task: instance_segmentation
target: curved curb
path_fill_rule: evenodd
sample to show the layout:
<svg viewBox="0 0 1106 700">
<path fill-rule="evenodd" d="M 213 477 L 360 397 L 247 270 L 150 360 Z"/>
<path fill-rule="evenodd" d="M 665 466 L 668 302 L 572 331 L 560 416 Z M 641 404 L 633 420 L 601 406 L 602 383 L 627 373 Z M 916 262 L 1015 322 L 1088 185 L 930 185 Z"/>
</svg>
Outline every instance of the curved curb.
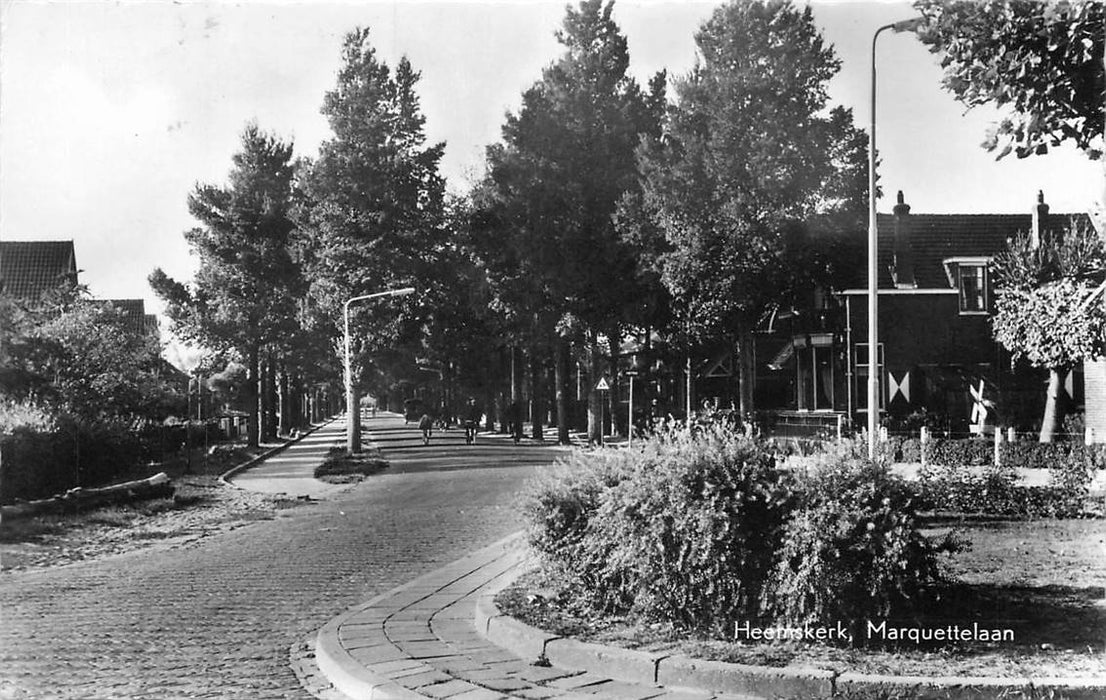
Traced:
<svg viewBox="0 0 1106 700">
<path fill-rule="evenodd" d="M 231 478 L 297 443 L 333 421 L 333 419 L 311 426 L 310 429 L 296 437 L 280 445 L 273 447 L 243 463 L 234 467 L 219 475 L 218 480 L 222 484 L 243 490 L 248 490 L 230 481 Z"/>
<path fill-rule="evenodd" d="M 352 658 L 340 643 L 338 631 L 341 624 L 365 607 L 370 606 L 375 600 L 328 622 L 318 633 L 315 642 L 315 661 L 323 676 L 337 689 L 349 697 L 367 700 L 423 700 L 424 696 L 402 687 L 391 678 L 371 672 L 361 663 Z"/>
<path fill-rule="evenodd" d="M 573 640 L 535 628 L 501 612 L 495 604 L 493 594 L 484 594 L 477 602 L 474 623 L 488 640 L 525 658 L 543 658 L 554 666 L 596 673 L 627 682 L 715 692 L 756 695 L 769 698 L 908 698 L 914 700 L 977 700 L 1054 697 L 1070 700 L 1100 700 L 1106 696 L 1106 680 L 1073 678 L 925 677 L 842 673 L 820 669 L 767 667 L 697 659 L 685 656 L 657 654 Z M 515 570 L 514 579 L 523 572 Z"/>
<path fill-rule="evenodd" d="M 426 700 L 426 696 L 402 686 L 392 678 L 369 670 L 363 663 L 354 658 L 341 642 L 339 630 L 348 621 L 384 601 L 406 591 L 421 585 L 428 579 L 432 579 L 438 571 L 456 563 L 452 562 L 389 590 L 353 607 L 333 618 L 322 627 L 315 636 L 315 661 L 319 669 L 328 682 L 345 695 L 360 700 Z M 505 548 L 522 536 L 522 532 L 516 532 L 471 553 L 467 557 L 494 548 Z M 499 591 L 516 578 L 506 573 L 489 590 Z"/>
</svg>

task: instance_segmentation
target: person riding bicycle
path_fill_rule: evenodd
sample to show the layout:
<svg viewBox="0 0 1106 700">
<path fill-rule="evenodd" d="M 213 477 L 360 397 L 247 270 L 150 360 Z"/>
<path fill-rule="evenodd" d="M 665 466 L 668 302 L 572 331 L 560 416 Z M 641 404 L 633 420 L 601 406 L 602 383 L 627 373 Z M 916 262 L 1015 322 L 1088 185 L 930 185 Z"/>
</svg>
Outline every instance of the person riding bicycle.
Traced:
<svg viewBox="0 0 1106 700">
<path fill-rule="evenodd" d="M 482 416 L 482 412 L 477 405 L 475 398 L 470 398 L 466 407 L 464 417 L 464 424 L 466 444 L 474 444 L 480 420 Z"/>
</svg>

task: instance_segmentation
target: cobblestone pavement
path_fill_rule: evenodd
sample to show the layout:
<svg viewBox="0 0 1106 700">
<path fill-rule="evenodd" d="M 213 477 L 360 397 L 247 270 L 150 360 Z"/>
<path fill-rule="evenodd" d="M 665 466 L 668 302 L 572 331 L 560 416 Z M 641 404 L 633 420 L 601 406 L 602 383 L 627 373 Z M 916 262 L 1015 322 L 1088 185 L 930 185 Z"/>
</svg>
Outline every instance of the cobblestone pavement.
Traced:
<svg viewBox="0 0 1106 700">
<path fill-rule="evenodd" d="M 319 633 L 316 643 L 318 668 L 349 697 L 382 697 L 400 700 L 435 698 L 443 700 L 507 700 L 514 697 L 529 700 L 758 700 L 760 696 L 665 687 L 652 682 L 625 682 L 604 674 L 621 663 L 614 658 L 620 651 L 609 649 L 601 673 L 537 663 L 543 645 L 509 632 L 510 648 L 501 648 L 483 635 L 496 611 L 477 612 L 478 600 L 499 590 L 511 580 L 527 554 L 522 538 L 515 536 L 493 544 L 386 593 L 330 621 Z M 638 678 L 645 673 L 626 673 L 625 678 Z M 539 641 L 553 635 L 540 635 Z"/>
<path fill-rule="evenodd" d="M 306 504 L 276 517 L 177 549 L 139 552 L 49 570 L 6 573 L 0 576 L 0 698 L 310 698 L 289 666 L 289 651 L 341 611 L 503 537 L 520 527 L 513 498 L 526 479 L 556 456 L 556 449 L 493 439 L 466 447 L 459 431 L 436 435 L 429 448 L 422 446 L 414 429 L 392 415 L 369 420 L 394 466 L 328 501 Z"/>
</svg>

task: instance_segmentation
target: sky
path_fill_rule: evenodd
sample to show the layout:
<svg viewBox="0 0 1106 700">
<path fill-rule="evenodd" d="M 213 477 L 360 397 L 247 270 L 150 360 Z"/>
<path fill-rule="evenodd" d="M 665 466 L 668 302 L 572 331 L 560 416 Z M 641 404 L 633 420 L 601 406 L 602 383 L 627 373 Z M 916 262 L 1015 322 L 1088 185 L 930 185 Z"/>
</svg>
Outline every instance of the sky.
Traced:
<svg viewBox="0 0 1106 700">
<path fill-rule="evenodd" d="M 312 156 L 331 133 L 320 110 L 325 92 L 334 86 L 342 37 L 355 26 L 369 26 L 379 55 L 392 66 L 404 54 L 423 75 L 419 87 L 429 141 L 447 143 L 441 168 L 453 192 L 463 193 L 481 173 L 485 146 L 498 140 L 505 113 L 518 108 L 521 94 L 561 52 L 554 35 L 564 15 L 564 0 L 467 1 L 225 2 L 136 2 L 0 0 L 0 238 L 7 240 L 74 240 L 81 281 L 99 298 L 145 298 L 148 312 L 163 310 L 145 280 L 156 267 L 181 281 L 190 281 L 196 265 L 182 234 L 198 224 L 187 213 L 187 197 L 197 183 L 225 184 L 243 127 L 250 120 L 294 143 L 297 155 Z M 968 111 L 941 87 L 939 62 L 912 35 L 882 34 L 878 46 L 877 139 L 884 212 L 900 189 L 915 213 L 1028 213 L 1040 189 L 1054 212 L 1086 211 L 1102 190 L 1102 168 L 1072 149 L 1021 160 L 1010 157 L 998 162 L 978 145 L 997 113 L 986 108 Z M 830 88 L 831 102 L 852 108 L 858 125 L 869 128 L 871 35 L 878 26 L 916 15 L 907 2 L 814 2 L 813 17 L 843 63 Z M 643 83 L 659 69 L 680 77 L 695 63 L 694 31 L 719 3 L 617 0 L 614 15 L 628 39 L 633 74 Z"/>
</svg>

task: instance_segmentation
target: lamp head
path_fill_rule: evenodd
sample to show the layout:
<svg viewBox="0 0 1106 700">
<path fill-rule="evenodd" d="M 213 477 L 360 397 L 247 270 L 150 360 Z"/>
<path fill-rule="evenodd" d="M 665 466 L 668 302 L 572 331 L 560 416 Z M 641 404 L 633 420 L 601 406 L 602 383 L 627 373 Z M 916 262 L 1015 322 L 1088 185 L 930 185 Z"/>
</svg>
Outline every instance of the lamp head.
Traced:
<svg viewBox="0 0 1106 700">
<path fill-rule="evenodd" d="M 403 296 L 411 294 L 415 292 L 415 288 L 411 287 L 399 288 L 401 289 L 390 290 L 389 293 L 390 296 Z"/>
<path fill-rule="evenodd" d="M 889 27 L 896 33 L 915 31 L 926 21 L 926 17 L 922 16 L 919 16 L 893 23 Z"/>
</svg>

